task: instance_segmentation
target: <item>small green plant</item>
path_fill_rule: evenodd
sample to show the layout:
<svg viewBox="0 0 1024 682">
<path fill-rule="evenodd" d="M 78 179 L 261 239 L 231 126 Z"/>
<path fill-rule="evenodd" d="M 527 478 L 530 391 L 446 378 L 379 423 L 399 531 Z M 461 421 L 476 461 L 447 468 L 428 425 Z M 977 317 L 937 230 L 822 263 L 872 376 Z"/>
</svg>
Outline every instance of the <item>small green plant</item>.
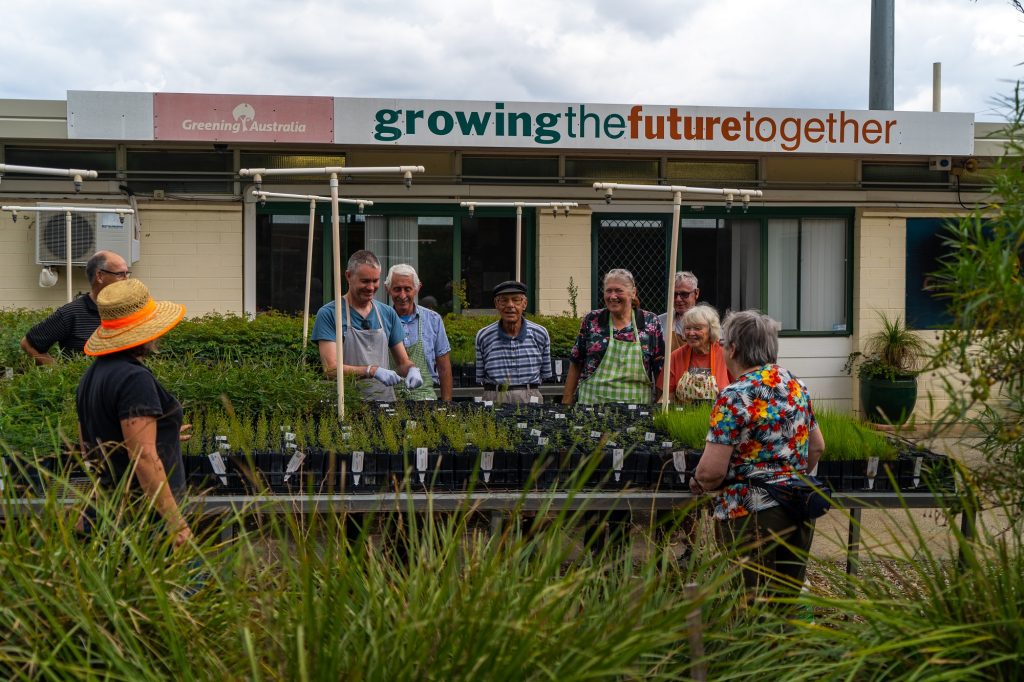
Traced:
<svg viewBox="0 0 1024 682">
<path fill-rule="evenodd" d="M 671 439 L 687 448 L 703 450 L 705 444 L 710 423 L 711 405 L 696 405 L 665 411 L 659 411 L 654 418 L 654 426 L 660 431 L 669 435 Z"/>
<path fill-rule="evenodd" d="M 898 451 L 894 444 L 884 435 L 862 423 L 850 415 L 828 410 L 815 410 L 815 416 L 825 442 L 825 452 L 822 458 L 829 461 L 844 461 L 861 460 L 876 456 L 882 460 L 891 460 L 896 458 Z"/>
<path fill-rule="evenodd" d="M 864 352 L 857 351 L 850 354 L 844 369 L 847 374 L 855 373 L 858 378 L 870 379 L 877 378 L 892 380 L 914 377 L 918 372 L 918 367 L 927 350 L 925 345 L 915 332 L 907 328 L 900 316 L 890 319 L 885 313 L 879 312 L 882 329 L 868 337 Z"/>
<path fill-rule="evenodd" d="M 573 276 L 570 275 L 568 287 L 567 285 L 568 300 L 570 308 L 571 317 L 575 319 L 579 318 L 577 302 L 579 291 L 578 287 L 575 282 Z"/>
</svg>

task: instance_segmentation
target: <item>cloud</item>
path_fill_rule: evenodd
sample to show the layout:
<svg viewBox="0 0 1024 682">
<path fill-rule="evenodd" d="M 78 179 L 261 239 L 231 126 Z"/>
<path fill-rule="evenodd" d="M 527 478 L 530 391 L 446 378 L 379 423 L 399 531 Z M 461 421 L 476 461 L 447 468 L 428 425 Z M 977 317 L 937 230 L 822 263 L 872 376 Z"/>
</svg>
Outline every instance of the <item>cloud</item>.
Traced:
<svg viewBox="0 0 1024 682">
<path fill-rule="evenodd" d="M 18 38 L 0 43 L 0 97 L 63 99 L 70 88 L 455 99 L 670 103 L 696 105 L 862 109 L 867 107 L 870 11 L 868 2 L 767 0 L 755 4 L 741 0 L 560 0 L 447 0 L 443 2 L 379 2 L 347 0 L 308 0 L 297 2 L 183 0 L 157 5 L 108 0 L 76 5 L 52 0 L 14 0 L 5 4 L 5 33 Z M 1009 91 L 1006 80 L 1020 77 L 1022 15 L 997 0 L 900 0 L 896 8 L 895 103 L 900 109 L 930 109 L 931 62 L 943 61 L 943 107 L 996 118 L 991 99 Z"/>
</svg>

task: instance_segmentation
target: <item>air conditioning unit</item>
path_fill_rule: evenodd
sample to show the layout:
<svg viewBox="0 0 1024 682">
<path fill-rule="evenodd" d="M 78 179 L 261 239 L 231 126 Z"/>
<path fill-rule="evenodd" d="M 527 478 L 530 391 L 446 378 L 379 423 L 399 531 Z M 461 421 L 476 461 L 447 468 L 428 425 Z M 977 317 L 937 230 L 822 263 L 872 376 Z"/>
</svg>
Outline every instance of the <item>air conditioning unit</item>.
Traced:
<svg viewBox="0 0 1024 682">
<path fill-rule="evenodd" d="M 114 213 L 71 212 L 71 259 L 73 265 L 83 266 L 96 251 L 107 250 L 118 253 L 130 266 L 139 260 L 139 243 L 134 215 L 122 215 Z M 36 211 L 36 263 L 40 265 L 62 265 L 66 263 L 67 255 L 66 212 Z"/>
</svg>

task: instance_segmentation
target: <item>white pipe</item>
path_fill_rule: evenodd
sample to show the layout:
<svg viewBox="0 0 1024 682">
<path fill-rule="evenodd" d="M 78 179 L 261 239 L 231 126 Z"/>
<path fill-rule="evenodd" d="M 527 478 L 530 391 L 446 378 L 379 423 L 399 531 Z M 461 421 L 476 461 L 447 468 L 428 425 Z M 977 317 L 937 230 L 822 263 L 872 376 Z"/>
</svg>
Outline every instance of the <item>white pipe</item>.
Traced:
<svg viewBox="0 0 1024 682">
<path fill-rule="evenodd" d="M 663 409 L 667 411 L 670 400 L 669 390 L 670 376 L 670 367 L 674 326 L 674 297 L 675 279 L 674 274 L 669 278 L 667 299 L 666 342 L 665 361 L 663 367 L 662 395 L 661 400 Z M 670 272 L 675 273 L 677 266 L 680 214 L 682 193 L 677 191 L 673 195 L 673 214 L 671 232 L 671 241 L 669 265 Z M 634 331 L 639 335 L 639 329 Z"/>
<path fill-rule="evenodd" d="M 308 200 L 323 202 L 330 202 L 332 198 L 328 197 L 315 195 L 305 195 L 273 192 L 258 190 L 253 190 L 253 195 L 260 199 L 267 198 L 284 198 Z M 338 198 L 339 203 L 368 206 L 373 206 L 374 202 L 372 200 L 340 198 Z"/>
<path fill-rule="evenodd" d="M 396 166 L 392 167 L 332 167 L 310 168 L 278 168 L 274 169 L 260 168 L 239 169 L 240 177 L 249 177 L 258 175 L 267 176 L 311 175 L 315 174 L 328 175 L 355 175 L 404 173 L 425 173 L 425 166 Z"/>
<path fill-rule="evenodd" d="M 72 212 L 68 209 L 65 213 L 66 241 L 66 283 L 67 299 L 69 303 L 72 301 L 73 294 L 72 289 Z"/>
<path fill-rule="evenodd" d="M 521 263 L 522 241 L 522 227 L 523 205 L 516 205 L 516 238 L 515 261 L 515 278 L 517 282 L 521 282 Z"/>
<path fill-rule="evenodd" d="M 128 215 L 136 213 L 133 209 L 125 207 L 95 207 L 73 206 L 36 206 L 2 205 L 0 210 L 11 211 L 65 212 L 70 211 L 78 213 L 112 213 Z"/>
<path fill-rule="evenodd" d="M 307 346 L 309 319 L 309 311 L 311 288 L 311 275 L 313 256 L 313 250 L 316 204 L 317 199 L 311 197 L 309 208 L 309 218 L 307 248 L 307 255 L 304 302 L 303 311 L 303 359 L 305 359 L 305 351 Z"/>
<path fill-rule="evenodd" d="M 649 185 L 614 183 L 598 183 L 592 184 L 595 190 L 609 189 L 613 190 L 618 189 L 641 191 L 678 192 L 696 194 L 748 196 L 758 198 L 763 197 L 763 192 L 758 190 L 731 188 L 712 188 L 666 185 Z"/>
<path fill-rule="evenodd" d="M 330 188 L 332 216 L 332 254 L 336 347 L 336 376 L 338 405 L 337 412 L 340 421 L 344 421 L 345 416 L 344 399 L 344 377 L 343 342 L 341 292 L 341 256 L 340 223 L 338 196 L 339 189 L 337 173 L 331 173 L 330 178 Z"/>
</svg>

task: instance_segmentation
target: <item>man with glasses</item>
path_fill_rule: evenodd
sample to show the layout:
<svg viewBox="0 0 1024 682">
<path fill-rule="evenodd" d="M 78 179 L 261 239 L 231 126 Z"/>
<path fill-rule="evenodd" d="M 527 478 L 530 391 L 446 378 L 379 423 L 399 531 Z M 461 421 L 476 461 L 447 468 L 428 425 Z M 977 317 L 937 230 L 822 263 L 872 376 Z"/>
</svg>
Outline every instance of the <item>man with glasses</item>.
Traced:
<svg viewBox="0 0 1024 682">
<path fill-rule="evenodd" d="M 685 343 L 682 319 L 685 312 L 695 306 L 699 295 L 698 280 L 692 271 L 680 271 L 675 274 L 673 303 L 674 311 L 674 321 L 671 337 L 671 348 L 676 349 L 682 347 Z M 667 328 L 668 312 L 658 316 L 665 337 L 667 342 L 669 336 Z"/>
<path fill-rule="evenodd" d="M 119 255 L 111 251 L 97 251 L 86 263 L 85 272 L 90 285 L 89 292 L 58 308 L 48 317 L 30 329 L 20 343 L 23 350 L 39 365 L 53 365 L 56 359 L 48 351 L 55 343 L 61 353 L 81 353 L 86 342 L 100 324 L 100 319 L 95 298 L 107 285 L 131 277 L 125 260 Z"/>
<path fill-rule="evenodd" d="M 475 339 L 477 383 L 484 386 L 483 400 L 517 404 L 543 401 L 539 388 L 542 381 L 551 378 L 550 341 L 547 329 L 522 317 L 528 304 L 526 285 L 516 281 L 505 281 L 493 289 L 494 304 L 501 319 L 479 330 Z"/>
</svg>

